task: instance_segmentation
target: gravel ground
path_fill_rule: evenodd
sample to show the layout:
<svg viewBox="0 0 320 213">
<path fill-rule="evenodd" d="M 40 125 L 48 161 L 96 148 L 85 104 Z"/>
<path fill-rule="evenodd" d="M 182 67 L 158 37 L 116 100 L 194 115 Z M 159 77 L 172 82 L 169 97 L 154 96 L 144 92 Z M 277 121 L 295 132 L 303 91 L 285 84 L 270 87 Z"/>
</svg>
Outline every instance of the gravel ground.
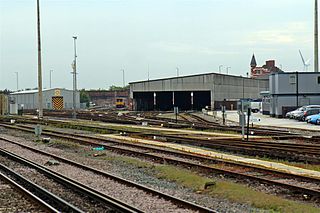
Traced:
<svg viewBox="0 0 320 213">
<path fill-rule="evenodd" d="M 112 180 L 85 170 L 64 163 L 60 163 L 60 165 L 51 166 L 50 169 L 65 175 L 69 177 L 77 180 L 81 182 L 86 185 L 125 202 L 145 211 L 150 212 L 193 212 L 190 210 L 180 208 L 174 204 L 168 201 L 149 194 L 141 190 L 137 189 L 133 187 L 129 187 Z M 5 149 L 12 151 L 17 154 L 40 164 L 44 165 L 51 159 L 43 155 L 37 154 L 30 151 L 26 151 L 26 150 L 15 145 L 0 141 L 1 146 Z M 51 184 L 47 180 L 45 183 Z M 54 188 L 59 188 L 57 187 L 51 186 Z"/>
<path fill-rule="evenodd" d="M 165 180 L 161 180 L 152 175 L 148 170 L 144 168 L 140 168 L 120 162 L 109 162 L 105 160 L 101 160 L 95 159 L 88 157 L 90 150 L 86 147 L 79 147 L 78 150 L 69 150 L 69 152 L 64 151 L 56 148 L 50 147 L 43 145 L 38 145 L 37 149 L 38 148 L 42 150 L 49 151 L 53 153 L 73 160 L 99 169 L 104 170 L 117 175 L 148 186 L 155 189 L 162 191 L 175 196 L 219 211 L 220 212 L 249 212 L 251 211 L 260 212 L 260 210 L 250 207 L 251 205 L 234 203 L 224 199 L 219 198 L 215 198 L 205 195 L 196 193 L 190 189 L 182 187 L 177 184 Z M 35 143 L 28 141 L 30 140 L 20 139 L 7 135 L 6 137 L 22 142 L 26 144 L 35 146 Z M 117 154 L 107 152 L 108 157 L 118 156 Z M 20 133 L 18 134 L 26 136 L 27 135 L 26 134 Z M 151 208 L 154 213 L 154 205 Z M 16 147 L 11 147 L 11 149 L 16 149 Z M 30 138 L 30 134 L 27 134 L 28 135 Z"/>
<path fill-rule="evenodd" d="M 191 190 L 182 187 L 174 183 L 158 179 L 147 169 L 135 167 L 124 163 L 118 162 L 107 163 L 108 161 L 90 158 L 92 152 L 86 147 L 79 146 L 77 150 L 71 149 L 67 152 L 57 149 L 50 148 L 50 152 L 52 152 L 83 163 L 115 174 L 150 187 L 181 198 L 214 209 L 218 210 L 221 212 L 246 212 L 250 209 L 249 211 L 260 211 L 247 205 L 232 203 L 226 200 L 209 197 L 208 196 L 195 193 Z M 247 181 L 246 184 L 251 187 L 256 189 L 256 190 L 265 192 L 269 194 L 280 195 L 287 198 L 311 203 L 313 201 L 307 201 L 304 196 L 298 195 L 289 195 L 290 193 L 286 190 L 282 190 L 277 187 L 272 187 L 268 185 L 258 183 L 254 183 L 251 181 Z M 211 177 L 216 179 L 224 180 L 224 176 L 212 174 Z M 106 151 L 106 155 L 109 157 L 116 156 L 114 157 L 120 156 Z M 49 150 L 46 146 L 41 145 L 43 149 Z M 236 179 L 227 179 L 236 182 L 240 181 Z M 24 136 L 30 137 L 30 134 L 24 134 Z M 288 181 L 286 180 L 278 180 L 281 181 Z M 239 182 L 243 183 L 243 180 Z M 16 134 L 18 135 L 22 133 Z M 31 142 L 31 144 L 35 144 Z"/>
<path fill-rule="evenodd" d="M 17 192 L 15 188 L 11 188 L 13 187 L 0 179 L 0 211 L 1 213 L 18 212 L 26 212 L 33 213 L 44 212 L 43 210 L 39 208 L 36 204 L 34 204 L 22 195 Z"/>
<path fill-rule="evenodd" d="M 49 178 L 39 173 L 37 170 L 29 168 L 21 164 L 8 159 L 0 155 L 0 162 L 12 169 L 16 172 L 33 182 L 46 189 L 56 195 L 86 212 L 94 212 L 98 213 L 103 212 L 109 212 L 110 208 L 105 207 L 97 202 L 95 202 L 91 199 L 71 190 Z"/>
<path fill-rule="evenodd" d="M 63 150 L 52 148 L 54 147 L 49 148 L 43 145 L 40 145 L 41 148 L 59 155 L 61 155 L 74 160 L 115 174 L 150 187 L 189 201 L 198 203 L 199 204 L 223 212 L 235 212 L 260 211 L 247 205 L 232 203 L 226 200 L 209 197 L 208 196 L 195 193 L 191 190 L 180 186 L 174 183 L 158 179 L 153 176 L 148 169 L 131 166 L 122 162 L 115 162 L 109 163 L 108 161 L 89 158 L 87 157 L 92 155 L 92 152 L 86 147 L 79 146 L 77 150 L 73 149 L 67 150 L 70 152 L 61 151 Z M 254 183 L 248 180 L 247 185 L 264 192 L 276 195 L 282 194 L 285 198 L 300 200 L 306 202 L 305 198 L 300 195 L 287 195 L 289 194 L 287 190 L 280 190 L 279 187 L 270 187 L 269 185 Z M 120 156 L 110 152 L 104 152 L 109 157 Z M 218 176 L 213 174 L 211 177 L 215 179 L 224 179 L 224 177 L 220 175 Z M 283 179 L 278 181 L 288 182 L 290 180 Z M 305 185 L 316 187 L 318 186 L 305 183 Z M 238 182 L 240 181 L 234 178 L 233 182 Z M 289 182 L 295 185 L 298 184 L 295 182 Z M 24 142 L 26 140 L 20 140 Z M 30 144 L 35 145 L 32 142 Z M 29 138 L 30 134 L 28 134 Z"/>
</svg>

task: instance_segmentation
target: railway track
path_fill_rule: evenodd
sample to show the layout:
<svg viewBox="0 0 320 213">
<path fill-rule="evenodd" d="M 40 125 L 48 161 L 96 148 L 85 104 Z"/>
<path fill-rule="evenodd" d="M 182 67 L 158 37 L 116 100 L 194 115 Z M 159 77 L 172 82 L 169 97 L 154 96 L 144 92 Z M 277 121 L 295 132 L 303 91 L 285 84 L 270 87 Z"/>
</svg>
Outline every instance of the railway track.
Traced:
<svg viewBox="0 0 320 213">
<path fill-rule="evenodd" d="M 1 137 L 0 140 L 13 144 L 33 152 L 50 157 L 61 162 L 80 168 L 84 170 L 89 171 L 107 178 L 109 178 L 115 181 L 125 185 L 129 187 L 133 187 L 146 192 L 152 196 L 157 197 L 157 198 L 166 200 L 169 202 L 171 202 L 176 205 L 180 208 L 187 209 L 189 209 L 196 212 L 215 212 L 215 211 L 198 205 L 169 195 L 156 190 L 150 188 L 119 177 L 101 170 L 96 169 L 76 162 L 51 153 L 39 150 L 33 147 L 28 146 L 15 141 L 6 139 Z M 135 211 L 138 212 L 142 212 L 139 210 Z M 140 194 L 141 196 L 141 193 L 137 193 Z"/>
<path fill-rule="evenodd" d="M 220 139 L 208 138 L 208 139 L 190 135 L 186 136 L 170 135 L 159 132 L 152 131 L 151 133 L 145 132 L 141 133 L 138 131 L 134 131 L 126 130 L 126 133 L 134 137 L 145 138 L 151 139 L 155 136 L 169 142 L 193 145 L 194 146 L 199 146 L 226 151 L 230 151 L 243 154 L 254 156 L 259 156 L 263 157 L 267 156 L 271 158 L 282 159 L 300 162 L 306 162 L 310 163 L 319 164 L 320 162 L 320 145 L 314 144 L 306 144 L 270 142 L 256 141 L 252 141 L 244 142 L 239 139 Z M 87 128 L 96 129 L 103 131 L 107 129 L 117 132 L 113 129 L 108 127 L 101 127 L 86 125 L 78 125 L 72 124 L 75 128 L 79 127 L 79 128 L 83 127 Z M 45 121 L 48 123 L 59 124 L 59 121 Z M 28 120 L 30 121 L 21 121 L 23 122 L 36 123 L 36 121 Z M 6 126 L 4 123 L 2 126 Z"/>
<path fill-rule="evenodd" d="M 0 148 L 1 162 L 1 170 L 13 177 L 17 180 L 27 184 L 32 184 L 32 188 L 37 192 L 41 192 L 40 196 L 45 196 L 47 201 L 56 209 L 55 212 L 77 212 L 100 211 L 104 212 L 113 210 L 119 212 L 142 212 L 140 210 L 113 198 L 107 196 L 72 179 L 66 177 L 43 166 L 15 154 L 4 149 Z M 37 183 L 33 184 L 25 179 L 24 176 L 31 178 Z"/>
<path fill-rule="evenodd" d="M 37 196 L 32 192 L 36 192 L 43 197 L 54 200 L 56 196 L 46 191 L 41 191 L 44 193 L 40 194 L 41 188 L 27 179 L 19 176 L 18 174 L 6 167 L 1 163 L 0 166 L 0 171 L 1 189 L 1 193 L 5 196 L 7 196 L 6 191 L 3 186 L 3 183 L 9 184 L 16 194 L 18 191 L 23 197 L 32 202 L 31 206 L 27 204 L 21 204 L 16 203 L 18 199 L 21 201 L 21 197 L 17 197 L 11 192 L 9 195 L 8 199 L 14 199 L 16 205 L 22 205 L 18 208 L 22 208 L 29 212 L 57 212 L 58 210 L 53 207 L 44 200 L 39 197 L 41 196 Z M 16 211 L 9 206 L 5 206 L 0 209 L 0 211 Z M 56 199 L 55 203 L 59 203 L 60 199 Z M 14 177 L 18 177 L 18 180 L 14 180 Z M 24 184 L 28 184 L 30 186 L 24 186 Z"/>
<path fill-rule="evenodd" d="M 151 139 L 155 136 L 159 136 L 163 140 L 170 142 L 193 145 L 194 146 L 198 146 L 227 151 L 232 151 L 238 153 L 254 156 L 269 157 L 288 160 L 300 162 L 305 162 L 317 164 L 320 164 L 320 145 L 314 144 L 308 144 L 286 143 L 276 142 L 254 141 L 243 141 L 240 139 L 213 139 L 215 138 L 206 139 L 193 136 L 186 136 L 170 135 L 151 133 L 128 133 L 134 137 Z"/>
<path fill-rule="evenodd" d="M 141 125 L 141 122 L 145 121 L 152 125 L 161 125 L 165 127 L 172 128 L 191 128 L 201 130 L 208 130 L 229 131 L 227 132 L 233 131 L 239 133 L 243 132 L 241 128 L 237 126 L 224 126 L 217 123 L 207 121 L 195 115 L 187 114 L 194 120 L 199 120 L 196 122 L 192 122 L 186 118 L 188 116 L 183 116 L 188 120 L 179 121 L 179 123 L 175 123 L 174 119 L 165 118 L 161 118 L 154 116 L 146 115 L 143 117 L 132 116 L 128 116 L 124 114 L 121 117 L 111 113 L 91 112 L 77 112 L 77 118 L 79 119 L 92 120 L 112 123 Z M 269 136 L 280 136 L 295 135 L 286 130 L 281 130 L 261 128 L 253 127 L 255 128 L 250 128 L 252 135 Z M 72 118 L 72 113 L 68 111 L 69 112 L 48 112 L 50 111 L 44 113 L 45 116 L 53 117 L 68 118 Z"/>
<path fill-rule="evenodd" d="M 281 171 L 250 165 L 234 162 L 200 156 L 192 154 L 169 150 L 157 147 L 143 145 L 115 140 L 105 139 L 94 136 L 73 134 L 57 131 L 44 131 L 44 134 L 48 136 L 60 138 L 91 146 L 103 146 L 107 149 L 120 153 L 142 157 L 161 163 L 173 164 L 195 169 L 209 173 L 222 174 L 229 177 L 234 177 L 242 180 L 254 181 L 260 183 L 267 184 L 271 186 L 276 186 L 290 191 L 290 193 L 297 192 L 318 198 L 320 197 L 320 180 L 317 178 L 309 177 L 298 175 L 290 174 Z M 24 131 L 30 131 L 30 129 L 25 128 Z"/>
</svg>

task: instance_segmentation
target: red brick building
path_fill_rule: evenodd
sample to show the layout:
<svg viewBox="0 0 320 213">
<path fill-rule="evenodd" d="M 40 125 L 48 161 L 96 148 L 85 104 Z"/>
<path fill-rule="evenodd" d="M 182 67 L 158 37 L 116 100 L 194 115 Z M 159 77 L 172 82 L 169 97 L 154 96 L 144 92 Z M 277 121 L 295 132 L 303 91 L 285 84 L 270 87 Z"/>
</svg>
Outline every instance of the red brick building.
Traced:
<svg viewBox="0 0 320 213">
<path fill-rule="evenodd" d="M 121 98 L 122 98 L 125 103 L 125 106 L 129 107 L 129 90 L 118 90 L 114 91 L 98 90 L 90 90 L 92 91 L 87 91 L 88 94 L 91 102 L 92 102 L 97 105 L 95 106 L 108 107 L 115 107 L 116 101 L 116 99 Z"/>
<path fill-rule="evenodd" d="M 260 67 L 257 66 L 257 61 L 256 63 L 255 55 L 253 54 L 250 65 L 251 66 L 251 70 L 250 74 L 251 78 L 254 78 L 267 76 L 272 73 L 280 72 L 284 72 L 282 70 L 275 65 L 275 60 L 270 60 L 266 61 L 266 64 Z"/>
</svg>

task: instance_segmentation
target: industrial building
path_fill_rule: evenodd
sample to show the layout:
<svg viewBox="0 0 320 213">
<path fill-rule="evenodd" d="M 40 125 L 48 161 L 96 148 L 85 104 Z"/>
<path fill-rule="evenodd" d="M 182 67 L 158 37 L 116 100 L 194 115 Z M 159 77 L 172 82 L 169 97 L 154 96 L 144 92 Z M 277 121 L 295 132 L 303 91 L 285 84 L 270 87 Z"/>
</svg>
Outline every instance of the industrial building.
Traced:
<svg viewBox="0 0 320 213">
<path fill-rule="evenodd" d="M 88 93 L 90 101 L 96 105 L 96 106 L 107 107 L 115 107 L 117 98 L 118 99 L 122 99 L 124 102 L 125 106 L 128 106 L 129 104 L 129 90 L 116 90 L 112 91 L 100 90 L 88 90 L 90 91 L 85 91 Z"/>
<path fill-rule="evenodd" d="M 254 79 L 238 76 L 227 75 L 214 73 L 209 73 L 207 74 L 202 74 L 153 80 L 134 82 L 130 83 L 130 96 L 133 100 L 132 102 L 134 110 L 141 111 L 159 110 L 164 111 L 172 110 L 175 106 L 182 110 L 200 110 L 206 107 L 213 109 L 221 109 L 222 104 L 228 109 L 235 110 L 237 106 L 237 101 L 244 98 L 259 99 L 261 91 L 269 90 L 269 84 L 268 80 L 262 79 Z"/>
<path fill-rule="evenodd" d="M 73 92 L 74 91 L 60 88 L 54 88 L 50 89 L 43 89 L 43 109 L 56 110 L 69 109 L 73 109 Z M 14 108 L 14 106 L 20 109 L 30 109 L 30 110 L 38 108 L 38 90 L 28 90 L 24 91 L 15 92 L 10 94 L 10 106 Z M 80 94 L 77 90 L 76 95 L 76 108 L 80 108 Z"/>
<path fill-rule="evenodd" d="M 280 118 L 285 116 L 286 112 L 290 111 L 304 105 L 320 105 L 320 73 L 316 72 L 288 72 L 284 73 L 274 73 L 269 76 L 270 91 L 269 89 L 270 113 L 271 116 Z"/>
<path fill-rule="evenodd" d="M 0 94 L 0 115 L 4 115 L 8 113 L 9 104 L 8 99 L 8 97 L 4 94 Z"/>
</svg>

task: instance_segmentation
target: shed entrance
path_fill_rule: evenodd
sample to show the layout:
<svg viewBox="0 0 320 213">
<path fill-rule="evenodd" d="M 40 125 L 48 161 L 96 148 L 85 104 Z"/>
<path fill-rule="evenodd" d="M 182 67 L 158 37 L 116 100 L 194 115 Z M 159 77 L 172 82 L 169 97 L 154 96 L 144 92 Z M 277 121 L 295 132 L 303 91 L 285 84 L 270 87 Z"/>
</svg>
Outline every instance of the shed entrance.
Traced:
<svg viewBox="0 0 320 213">
<path fill-rule="evenodd" d="M 64 101 L 62 96 L 54 96 L 56 97 L 52 97 L 52 106 L 53 110 L 62 110 L 64 107 Z"/>
</svg>

